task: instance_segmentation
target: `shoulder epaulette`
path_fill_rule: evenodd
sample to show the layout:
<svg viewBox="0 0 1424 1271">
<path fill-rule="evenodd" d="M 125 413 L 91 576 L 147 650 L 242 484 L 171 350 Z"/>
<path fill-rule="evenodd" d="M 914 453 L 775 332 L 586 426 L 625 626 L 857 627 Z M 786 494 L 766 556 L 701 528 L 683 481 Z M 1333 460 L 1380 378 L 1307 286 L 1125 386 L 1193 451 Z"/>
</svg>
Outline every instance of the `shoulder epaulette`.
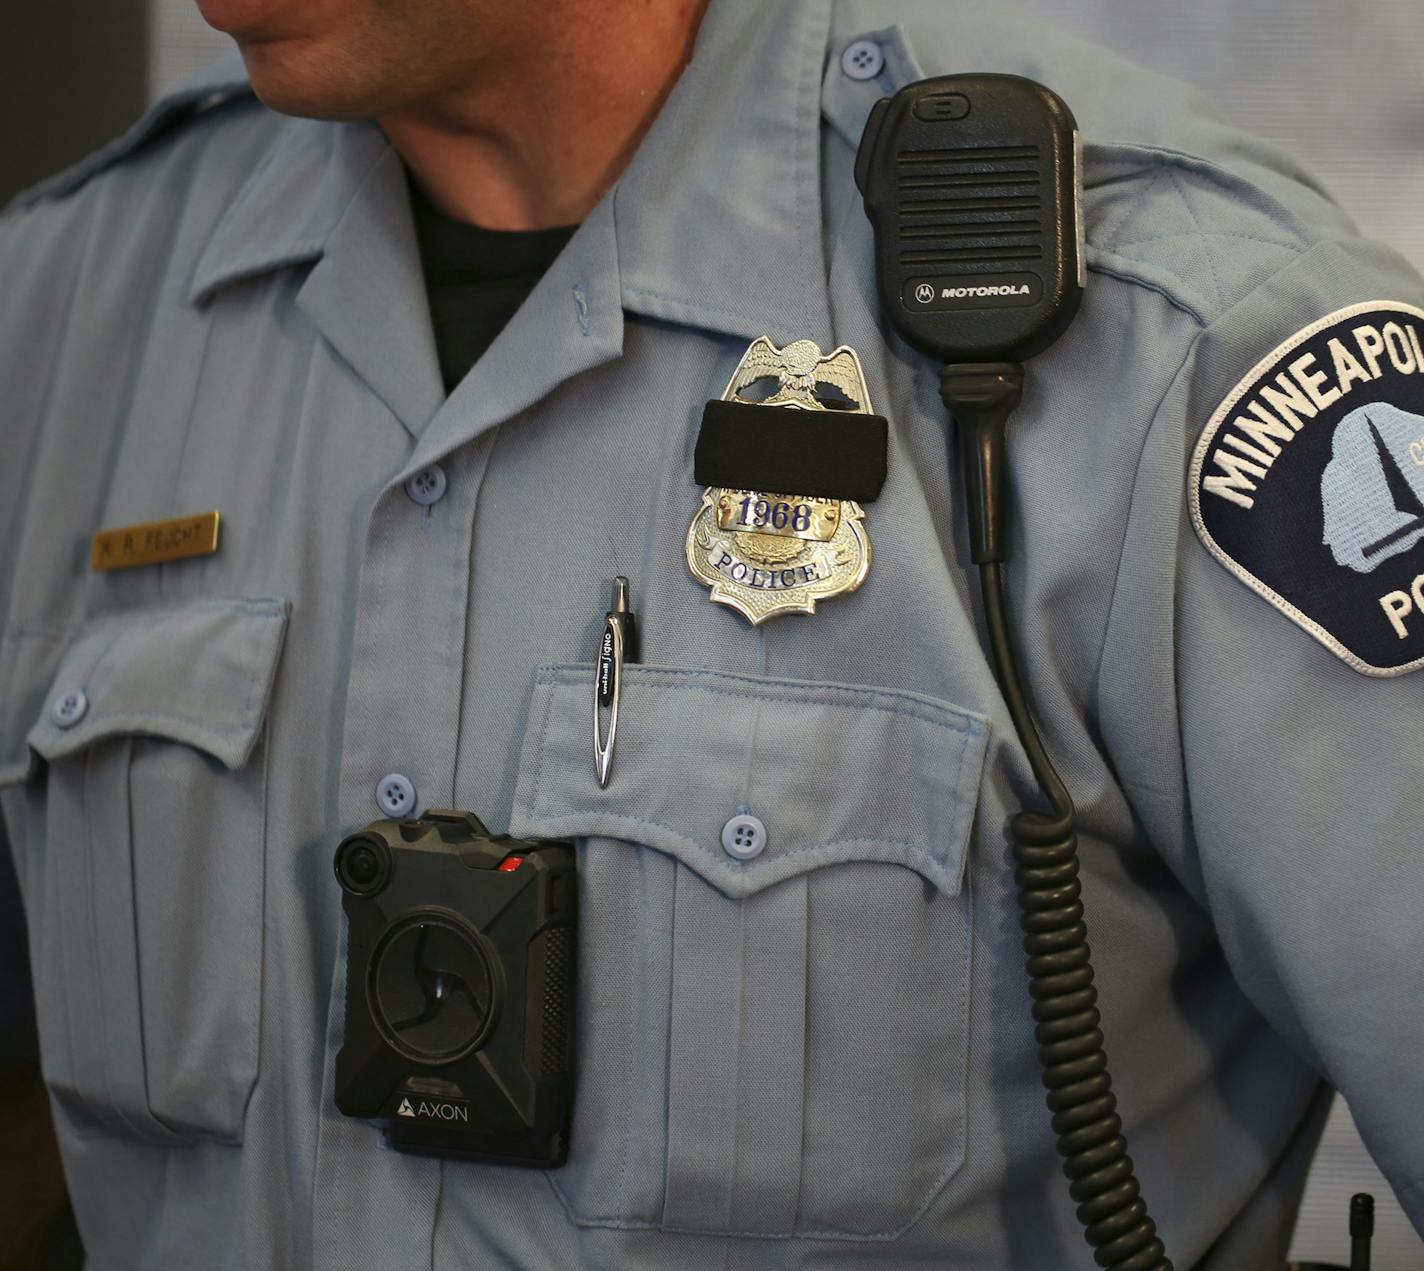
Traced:
<svg viewBox="0 0 1424 1271">
<path fill-rule="evenodd" d="M 230 103 L 253 95 L 239 56 L 233 53 L 218 60 L 185 84 L 162 97 L 126 132 L 70 167 L 49 177 L 15 197 L 5 210 L 18 210 L 73 193 L 93 177 L 127 158 L 159 138 L 197 118 Z"/>
</svg>

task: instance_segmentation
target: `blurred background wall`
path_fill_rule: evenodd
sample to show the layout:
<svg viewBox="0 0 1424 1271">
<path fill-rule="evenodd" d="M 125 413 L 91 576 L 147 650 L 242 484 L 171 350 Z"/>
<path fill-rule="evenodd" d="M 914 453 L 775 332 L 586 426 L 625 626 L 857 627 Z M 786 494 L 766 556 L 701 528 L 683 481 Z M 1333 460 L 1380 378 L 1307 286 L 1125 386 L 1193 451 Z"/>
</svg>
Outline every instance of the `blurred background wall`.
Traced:
<svg viewBox="0 0 1424 1271">
<path fill-rule="evenodd" d="M 108 140 L 144 107 L 149 95 L 150 0 L 0 0 L 0 155 L 0 204 L 47 174 L 65 166 Z"/>
<path fill-rule="evenodd" d="M 1162 0 L 1022 0 L 1052 22 L 1205 90 L 1235 121 L 1274 140 L 1307 162 L 1368 235 L 1389 243 L 1424 268 L 1424 0 L 1199 0 L 1191 6 Z M 45 174 L 68 165 L 121 130 L 153 98 L 178 84 L 229 45 L 205 25 L 189 0 L 4 0 L 0 69 L 0 203 Z M 1293 1256 L 1348 1262 L 1345 1216 L 1351 1191 L 1373 1190 L 1380 1208 L 1375 1271 L 1412 1271 L 1424 1265 L 1424 1251 L 1357 1137 L 1344 1104 L 1338 1100 L 1307 1193 Z M 0 911 L 0 942 L 16 928 Z M 0 948 L 0 964 L 15 965 Z"/>
<path fill-rule="evenodd" d="M 1056 24 L 1156 70 L 1201 87 L 1235 122 L 1275 141 L 1303 160 L 1353 215 L 1365 234 L 1392 244 L 1424 272 L 1424 0 L 1196 0 L 1191 4 L 1160 0 L 1020 0 Z"/>
</svg>

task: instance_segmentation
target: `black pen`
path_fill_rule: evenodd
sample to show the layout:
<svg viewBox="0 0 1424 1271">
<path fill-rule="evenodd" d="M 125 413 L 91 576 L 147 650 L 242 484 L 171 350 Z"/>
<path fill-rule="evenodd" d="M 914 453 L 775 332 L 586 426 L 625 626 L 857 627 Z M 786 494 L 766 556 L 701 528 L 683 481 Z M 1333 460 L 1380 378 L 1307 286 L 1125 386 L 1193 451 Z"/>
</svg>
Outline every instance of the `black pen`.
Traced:
<svg viewBox="0 0 1424 1271">
<path fill-rule="evenodd" d="M 610 779 L 620 712 L 623 669 L 625 663 L 637 663 L 638 655 L 635 617 L 630 605 L 628 579 L 622 575 L 614 579 L 613 606 L 605 615 L 595 667 L 594 688 L 593 732 L 595 772 L 599 787 L 606 787 Z M 608 722 L 606 738 L 603 731 L 603 718 L 606 710 Z"/>
</svg>

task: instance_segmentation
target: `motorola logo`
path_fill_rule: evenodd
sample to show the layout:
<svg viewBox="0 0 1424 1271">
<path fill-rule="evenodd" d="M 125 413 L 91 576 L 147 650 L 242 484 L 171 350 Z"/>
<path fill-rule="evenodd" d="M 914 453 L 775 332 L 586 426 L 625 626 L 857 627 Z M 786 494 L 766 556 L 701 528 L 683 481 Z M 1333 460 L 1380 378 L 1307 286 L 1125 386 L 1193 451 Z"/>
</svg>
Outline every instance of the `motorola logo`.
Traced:
<svg viewBox="0 0 1424 1271">
<path fill-rule="evenodd" d="M 907 279 L 902 285 L 901 302 L 904 307 L 916 313 L 969 309 L 988 309 L 1032 305 L 1037 303 L 1043 298 L 1043 281 L 1037 274 L 1022 272 L 1010 274 L 958 274 Z"/>
</svg>

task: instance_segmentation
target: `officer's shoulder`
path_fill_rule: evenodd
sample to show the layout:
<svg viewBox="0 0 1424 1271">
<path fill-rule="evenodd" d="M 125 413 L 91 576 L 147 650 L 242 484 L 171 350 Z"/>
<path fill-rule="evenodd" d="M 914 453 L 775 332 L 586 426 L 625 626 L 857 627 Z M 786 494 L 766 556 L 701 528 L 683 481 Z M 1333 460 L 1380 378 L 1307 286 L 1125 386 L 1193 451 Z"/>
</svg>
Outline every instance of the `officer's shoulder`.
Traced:
<svg viewBox="0 0 1424 1271">
<path fill-rule="evenodd" d="M 64 214 L 62 209 L 103 198 L 101 192 L 123 186 L 123 196 L 152 190 L 155 183 L 179 186 L 197 181 L 238 184 L 249 171 L 254 150 L 260 151 L 280 120 L 256 101 L 239 57 L 235 52 L 218 60 L 185 84 L 163 95 L 123 134 L 76 163 L 15 196 L 0 212 L 0 233 L 15 233 L 20 224 L 41 222 Z"/>
<path fill-rule="evenodd" d="M 879 0 L 877 14 L 903 26 L 908 43 L 927 76 L 982 69 L 1024 75 L 1052 87 L 1072 108 L 1084 138 L 1085 216 L 1089 263 L 1095 270 L 1152 288 L 1205 326 L 1318 243 L 1357 235 L 1349 218 L 1305 167 L 1284 151 L 1228 122 L 1209 100 L 1191 86 L 1139 67 L 1114 53 L 1058 29 L 1042 17 L 1009 4 L 986 7 L 955 0 Z"/>
</svg>

